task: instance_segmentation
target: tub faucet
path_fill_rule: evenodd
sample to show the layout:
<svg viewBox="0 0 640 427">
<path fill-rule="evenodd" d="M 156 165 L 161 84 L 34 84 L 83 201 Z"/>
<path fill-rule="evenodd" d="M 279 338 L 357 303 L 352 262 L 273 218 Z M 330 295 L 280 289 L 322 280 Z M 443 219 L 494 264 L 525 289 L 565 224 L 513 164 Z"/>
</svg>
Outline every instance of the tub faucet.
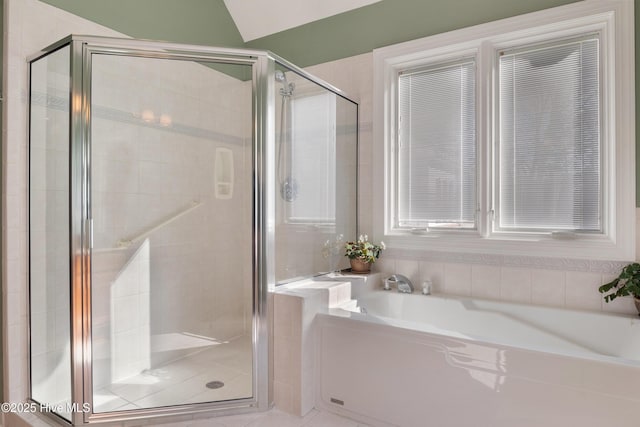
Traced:
<svg viewBox="0 0 640 427">
<path fill-rule="evenodd" d="M 406 277 L 399 274 L 395 274 L 385 279 L 385 288 L 395 283 L 397 288 L 398 292 L 403 293 L 412 293 L 414 289 L 413 285 L 410 280 Z"/>
</svg>

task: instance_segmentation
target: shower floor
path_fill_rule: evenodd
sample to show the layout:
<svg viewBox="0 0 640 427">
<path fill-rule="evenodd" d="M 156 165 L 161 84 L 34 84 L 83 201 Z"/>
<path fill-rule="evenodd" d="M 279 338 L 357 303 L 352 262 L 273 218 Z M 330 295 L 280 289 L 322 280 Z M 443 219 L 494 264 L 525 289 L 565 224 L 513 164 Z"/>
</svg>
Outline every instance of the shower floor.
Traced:
<svg viewBox="0 0 640 427">
<path fill-rule="evenodd" d="M 252 397 L 252 336 L 242 336 L 231 341 L 209 346 L 190 355 L 177 360 L 114 383 L 98 390 L 94 394 L 94 412 L 118 411 L 215 401 Z M 220 381 L 224 383 L 223 387 L 215 389 L 207 388 L 207 382 Z"/>
</svg>

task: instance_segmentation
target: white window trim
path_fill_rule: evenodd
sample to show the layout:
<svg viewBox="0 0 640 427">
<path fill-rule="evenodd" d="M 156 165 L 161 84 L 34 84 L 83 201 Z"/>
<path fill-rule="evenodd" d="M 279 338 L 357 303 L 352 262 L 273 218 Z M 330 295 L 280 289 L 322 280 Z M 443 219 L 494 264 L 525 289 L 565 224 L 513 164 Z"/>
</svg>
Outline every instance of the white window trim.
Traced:
<svg viewBox="0 0 640 427">
<path fill-rule="evenodd" d="M 374 169 L 383 173 L 373 173 L 373 187 L 385 190 L 374 192 L 373 201 L 374 238 L 384 240 L 390 248 L 505 255 L 536 256 L 601 260 L 635 260 L 635 93 L 633 0 L 587 0 L 580 2 L 454 31 L 374 50 Z M 492 181 L 494 124 L 492 111 L 495 107 L 493 73 L 495 62 L 495 51 L 509 46 L 542 42 L 549 39 L 567 37 L 594 31 L 600 32 L 603 59 L 602 76 L 602 99 L 603 139 L 608 140 L 602 153 L 603 175 L 603 220 L 604 234 L 570 236 L 566 238 L 538 233 L 491 233 L 489 218 L 495 186 Z M 394 192 L 394 160 L 389 154 L 395 143 L 396 85 L 398 70 L 426 62 L 442 61 L 476 53 L 479 79 L 477 85 L 477 102 L 478 114 L 476 128 L 478 135 L 478 197 L 479 205 L 478 232 L 409 232 L 393 228 Z"/>
</svg>

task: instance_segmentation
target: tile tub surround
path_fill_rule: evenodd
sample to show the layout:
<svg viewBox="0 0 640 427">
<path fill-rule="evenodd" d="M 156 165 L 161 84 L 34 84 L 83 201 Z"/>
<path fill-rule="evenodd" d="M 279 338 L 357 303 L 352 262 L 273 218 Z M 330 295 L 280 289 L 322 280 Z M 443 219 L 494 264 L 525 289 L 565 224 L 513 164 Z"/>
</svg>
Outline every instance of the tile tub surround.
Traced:
<svg viewBox="0 0 640 427">
<path fill-rule="evenodd" d="M 539 268 L 528 265 L 521 266 L 505 265 L 503 261 L 488 257 L 489 262 L 454 262 L 455 257 L 450 254 L 438 254 L 430 253 L 423 258 L 418 254 L 402 251 L 401 258 L 395 258 L 392 249 L 374 265 L 374 270 L 402 274 L 410 278 L 418 290 L 426 279 L 432 281 L 434 294 L 444 294 L 554 307 L 633 315 L 637 313 L 632 297 L 621 297 L 609 303 L 604 302 L 603 295 L 598 292 L 598 287 L 616 277 L 619 266 L 617 263 L 592 263 L 596 266 L 590 270 L 586 262 L 583 271 L 566 270 L 559 268 Z"/>
<path fill-rule="evenodd" d="M 316 396 L 316 353 L 315 318 L 318 313 L 326 312 L 329 308 L 339 306 L 365 290 L 377 287 L 383 278 L 378 274 L 361 275 L 334 274 L 295 282 L 277 287 L 272 294 L 274 299 L 274 374 L 274 404 L 278 409 L 299 416 L 304 416 L 314 407 Z"/>
</svg>

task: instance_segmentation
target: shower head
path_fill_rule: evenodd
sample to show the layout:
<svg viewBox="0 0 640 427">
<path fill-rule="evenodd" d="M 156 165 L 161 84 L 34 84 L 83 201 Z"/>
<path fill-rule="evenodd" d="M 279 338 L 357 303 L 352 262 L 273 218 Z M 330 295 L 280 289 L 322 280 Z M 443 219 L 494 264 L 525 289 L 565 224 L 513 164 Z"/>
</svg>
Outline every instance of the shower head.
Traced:
<svg viewBox="0 0 640 427">
<path fill-rule="evenodd" d="M 282 83 L 283 87 L 280 90 L 280 94 L 287 97 L 291 96 L 296 85 L 292 81 L 291 83 L 287 82 L 286 74 L 281 70 L 275 70 L 275 81 Z"/>
<path fill-rule="evenodd" d="M 286 76 L 283 71 L 279 70 L 276 70 L 275 73 L 275 80 L 279 82 L 287 84 L 286 83 Z"/>
</svg>

